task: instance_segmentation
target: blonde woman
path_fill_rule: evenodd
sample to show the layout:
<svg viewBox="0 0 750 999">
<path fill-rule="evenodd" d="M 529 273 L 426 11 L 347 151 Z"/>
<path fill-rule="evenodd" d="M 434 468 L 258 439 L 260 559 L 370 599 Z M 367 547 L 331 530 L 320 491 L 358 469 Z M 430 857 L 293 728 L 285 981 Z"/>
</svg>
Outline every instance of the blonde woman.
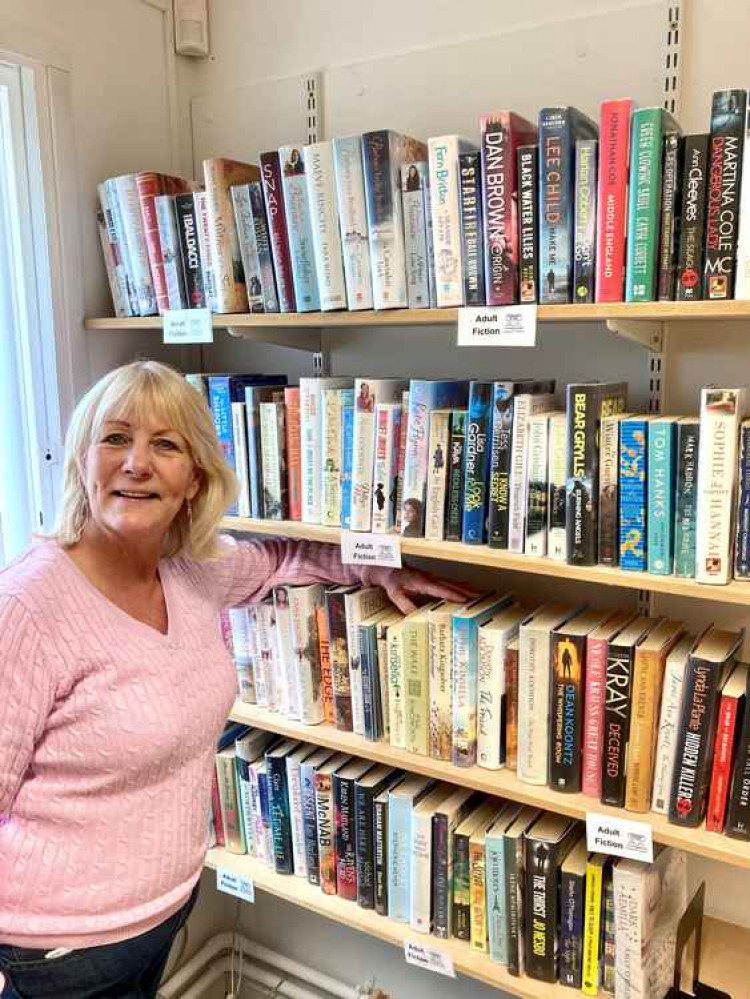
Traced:
<svg viewBox="0 0 750 999">
<path fill-rule="evenodd" d="M 217 627 L 218 609 L 261 599 L 278 583 L 361 582 L 381 585 L 401 610 L 411 609 L 410 593 L 460 599 L 468 594 L 462 587 L 444 584 L 413 570 L 356 569 L 342 565 L 336 547 L 279 540 L 233 542 L 217 533 L 220 518 L 237 493 L 236 478 L 224 462 L 207 406 L 178 373 L 156 362 L 137 362 L 107 374 L 79 401 L 66 443 L 64 496 L 56 535 L 36 542 L 0 576 L 0 997 L 70 999 L 154 996 L 173 940 L 194 902 L 206 847 L 206 826 L 214 748 L 235 696 L 236 674 Z"/>
</svg>

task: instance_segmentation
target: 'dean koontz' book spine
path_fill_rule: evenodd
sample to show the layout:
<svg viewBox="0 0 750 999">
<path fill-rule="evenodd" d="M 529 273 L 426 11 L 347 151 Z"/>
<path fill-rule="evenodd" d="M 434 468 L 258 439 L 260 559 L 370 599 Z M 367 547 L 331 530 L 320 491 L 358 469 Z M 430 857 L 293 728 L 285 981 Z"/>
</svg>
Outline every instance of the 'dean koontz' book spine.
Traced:
<svg viewBox="0 0 750 999">
<path fill-rule="evenodd" d="M 347 307 L 351 311 L 373 308 L 372 279 L 371 274 L 369 240 L 363 169 L 361 135 L 333 139 L 333 149 L 337 197 L 347 301 Z"/>
<path fill-rule="evenodd" d="M 279 301 L 277 293 L 268 223 L 264 206 L 262 186 L 260 180 L 248 184 L 260 274 L 260 289 L 265 313 L 279 313 Z"/>
<path fill-rule="evenodd" d="M 707 182 L 706 233 L 703 284 L 703 296 L 707 299 L 729 299 L 734 297 L 737 242 L 739 227 L 740 194 L 747 94 L 747 90 L 731 89 L 714 92 L 712 103 Z"/>
<path fill-rule="evenodd" d="M 464 256 L 462 247 L 459 164 L 459 154 L 472 151 L 476 148 L 453 134 L 428 139 L 431 210 L 432 212 L 437 301 L 438 307 L 461 307 L 464 303 Z"/>
<path fill-rule="evenodd" d="M 657 289 L 658 300 L 674 300 L 679 234 L 679 216 L 682 158 L 682 137 L 675 132 L 666 134 L 664 141 L 660 225 L 660 232 Z"/>
<path fill-rule="evenodd" d="M 623 302 L 625 287 L 625 255 L 627 220 L 627 202 L 630 144 L 630 121 L 633 105 L 632 99 L 605 101 L 601 107 L 600 127 L 596 267 L 596 302 Z"/>
<path fill-rule="evenodd" d="M 491 410 L 493 390 L 493 382 L 471 382 L 467 424 L 465 464 L 464 469 L 464 506 L 462 530 L 462 542 L 472 544 L 482 544 L 486 539 L 486 506 Z"/>
<path fill-rule="evenodd" d="M 347 303 L 336 193 L 336 186 L 332 142 L 326 141 L 305 146 L 304 151 L 305 172 L 310 213 L 312 235 L 321 311 L 330 311 L 345 308 Z"/>
<path fill-rule="evenodd" d="M 280 308 L 281 312 L 296 312 L 296 305 L 293 276 L 282 181 L 280 158 L 277 151 L 260 154 L 260 166 L 264 200 L 270 235 L 270 242 Z"/>
<path fill-rule="evenodd" d="M 692 578 L 695 574 L 697 490 L 697 477 L 700 436 L 700 421 L 696 418 L 688 418 L 678 421 L 676 431 L 676 468 L 674 538 L 674 572 L 676 576 Z"/>
<path fill-rule="evenodd" d="M 459 179 L 461 231 L 463 264 L 464 304 L 468 306 L 481 305 L 485 303 L 485 280 L 484 267 L 480 153 L 473 151 L 459 154 Z"/>
<path fill-rule="evenodd" d="M 708 134 L 693 134 L 685 137 L 682 166 L 682 187 L 680 205 L 680 224 L 675 296 L 678 301 L 695 301 L 703 298 L 703 271 L 709 138 Z"/>
<path fill-rule="evenodd" d="M 744 409 L 744 390 L 740 388 L 725 388 L 709 386 L 702 390 L 700 416 L 700 445 L 698 465 L 696 552 L 696 579 L 701 583 L 726 584 L 731 576 L 732 562 L 731 558 L 733 537 L 732 527 L 735 485 L 737 474 L 737 451 L 740 420 Z"/>
<path fill-rule="evenodd" d="M 737 504 L 734 573 L 736 578 L 750 578 L 750 421 L 744 420 L 740 429 L 739 456 L 739 478 L 737 492 Z"/>
<path fill-rule="evenodd" d="M 675 454 L 675 420 L 656 419 L 649 424 L 648 435 L 647 528 L 647 570 L 653 574 L 668 575 L 672 573 L 674 552 Z"/>
<path fill-rule="evenodd" d="M 646 565 L 646 488 L 647 466 L 647 435 L 648 421 L 640 417 L 623 419 L 620 425 L 620 456 L 619 511 L 619 565 L 624 570 L 645 571 Z"/>
<path fill-rule="evenodd" d="M 518 257 L 519 301 L 524 304 L 537 302 L 539 297 L 538 252 L 538 147 L 534 145 L 519 145 L 517 152 L 518 202 Z"/>
<path fill-rule="evenodd" d="M 444 534 L 445 540 L 461 541 L 463 510 L 465 448 L 466 442 L 467 410 L 453 410 L 451 414 L 447 477 L 447 490 L 445 512 L 445 525 Z"/>
<path fill-rule="evenodd" d="M 206 305 L 200 255 L 200 246 L 195 202 L 193 194 L 182 194 L 175 197 L 183 274 L 188 308 L 202 308 Z"/>
<path fill-rule="evenodd" d="M 285 146 L 279 149 L 285 210 L 296 307 L 297 312 L 319 311 L 320 300 L 315 259 L 303 150 L 299 147 Z"/>
<path fill-rule="evenodd" d="M 427 205 L 429 198 L 429 170 L 426 162 L 407 162 L 402 165 L 401 179 L 408 300 L 409 308 L 430 308 L 430 263 L 428 249 L 427 216 Z"/>
<path fill-rule="evenodd" d="M 547 555 L 555 560 L 565 561 L 567 557 L 566 506 L 566 466 L 567 454 L 566 443 L 567 439 L 566 418 L 564 413 L 552 413 L 549 419 L 548 442 L 548 500 L 547 504 L 548 518 Z"/>
<path fill-rule="evenodd" d="M 581 139 L 576 142 L 575 151 L 574 249 L 573 268 L 573 302 L 578 303 L 590 303 L 594 301 L 595 291 L 596 216 L 597 196 L 597 152 L 598 142 L 594 139 Z"/>
<path fill-rule="evenodd" d="M 555 790 L 577 794 L 581 789 L 581 757 L 584 693 L 584 679 L 586 656 L 586 636 L 567 635 L 563 632 L 553 634 L 552 651 L 552 678 L 550 696 L 551 721 L 549 747 L 549 786 Z"/>
</svg>

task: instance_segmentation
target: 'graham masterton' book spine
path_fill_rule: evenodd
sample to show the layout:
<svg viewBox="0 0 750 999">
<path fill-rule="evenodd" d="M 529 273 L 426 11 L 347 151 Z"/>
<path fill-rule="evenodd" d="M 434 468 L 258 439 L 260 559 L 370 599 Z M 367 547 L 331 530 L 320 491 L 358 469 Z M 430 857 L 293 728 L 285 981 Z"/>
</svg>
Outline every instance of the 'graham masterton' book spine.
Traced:
<svg viewBox="0 0 750 999">
<path fill-rule="evenodd" d="M 703 294 L 705 299 L 729 299 L 734 297 L 735 260 L 739 225 L 739 213 L 742 160 L 747 94 L 746 90 L 722 90 L 714 93 L 712 103 L 706 220 L 706 248 L 704 266 Z"/>
<path fill-rule="evenodd" d="M 703 283 L 702 279 L 705 235 L 705 221 L 708 151 L 709 134 L 696 134 L 685 136 L 683 163 L 682 167 L 683 173 L 680 219 L 679 248 L 677 265 L 676 298 L 680 301 L 695 301 L 703 298 Z"/>
</svg>

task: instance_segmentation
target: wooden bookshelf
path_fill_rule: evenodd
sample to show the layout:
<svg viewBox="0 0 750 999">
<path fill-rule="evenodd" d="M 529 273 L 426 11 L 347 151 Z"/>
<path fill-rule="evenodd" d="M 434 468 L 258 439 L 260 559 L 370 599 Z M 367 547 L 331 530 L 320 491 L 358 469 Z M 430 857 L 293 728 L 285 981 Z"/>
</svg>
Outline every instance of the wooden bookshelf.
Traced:
<svg viewBox="0 0 750 999">
<path fill-rule="evenodd" d="M 539 305 L 537 314 L 539 322 L 600 322 L 623 320 L 657 322 L 694 320 L 750 320 L 750 301 L 731 300 L 724 302 L 701 301 L 692 303 L 674 302 Z M 443 309 L 399 309 L 376 311 L 255 314 L 214 314 L 213 328 L 242 327 L 275 327 L 298 328 L 385 326 L 456 325 L 459 311 L 455 308 Z M 97 317 L 84 319 L 85 328 L 91 330 L 133 329 L 161 328 L 163 320 L 157 316 L 134 318 Z"/>
<path fill-rule="evenodd" d="M 494 569 L 540 575 L 619 588 L 642 590 L 723 603 L 750 606 L 750 582 L 735 581 L 723 586 L 714 586 L 698 583 L 692 579 L 623 570 L 604 566 L 577 566 L 543 557 L 534 557 L 492 548 L 486 545 L 467 545 L 456 542 L 440 542 L 417 538 L 401 537 L 402 554 L 430 559 L 454 562 Z M 341 532 L 338 528 L 307 524 L 296 521 L 271 521 L 237 517 L 226 517 L 222 525 L 227 529 L 244 532 L 340 544 Z"/>
<path fill-rule="evenodd" d="M 504 966 L 492 961 L 486 956 L 472 951 L 468 943 L 456 940 L 442 940 L 413 931 L 409 925 L 394 921 L 336 896 L 326 894 L 302 878 L 277 874 L 251 857 L 231 853 L 220 847 L 209 850 L 205 865 L 211 869 L 226 869 L 250 878 L 256 888 L 352 928 L 402 948 L 406 939 L 415 939 L 450 956 L 456 971 L 525 999 L 570 999 L 572 993 L 570 988 L 510 975 Z M 701 976 L 703 982 L 727 991 L 736 999 L 747 995 L 747 984 L 750 979 L 750 930 L 712 918 L 705 918 L 703 925 Z"/>
<path fill-rule="evenodd" d="M 670 824 L 665 816 L 657 813 L 634 813 L 601 804 L 595 799 L 579 794 L 564 794 L 543 786 L 532 785 L 519 780 L 514 771 L 506 769 L 494 771 L 475 766 L 464 768 L 392 747 L 384 742 L 373 742 L 353 733 L 342 732 L 329 725 L 306 725 L 277 713 L 237 700 L 230 715 L 232 720 L 332 749 L 434 778 L 447 781 L 518 802 L 535 806 L 583 820 L 588 812 L 631 818 L 651 825 L 655 841 L 740 868 L 750 869 L 750 844 L 699 828 L 691 829 Z"/>
</svg>

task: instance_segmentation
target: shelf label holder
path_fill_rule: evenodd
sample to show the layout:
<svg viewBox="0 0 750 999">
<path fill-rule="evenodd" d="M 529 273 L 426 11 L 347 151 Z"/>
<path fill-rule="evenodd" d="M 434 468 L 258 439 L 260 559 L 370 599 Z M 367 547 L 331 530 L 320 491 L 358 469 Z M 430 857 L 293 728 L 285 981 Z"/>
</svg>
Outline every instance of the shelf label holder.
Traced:
<svg viewBox="0 0 750 999">
<path fill-rule="evenodd" d="M 411 964 L 447 977 L 455 978 L 456 974 L 451 957 L 440 949 L 427 945 L 423 942 L 406 938 L 404 942 L 404 954 L 406 963 Z"/>
<path fill-rule="evenodd" d="M 651 863 L 653 862 L 653 830 L 649 824 L 611 815 L 590 812 L 586 814 L 587 850 L 595 852 Z"/>
</svg>

